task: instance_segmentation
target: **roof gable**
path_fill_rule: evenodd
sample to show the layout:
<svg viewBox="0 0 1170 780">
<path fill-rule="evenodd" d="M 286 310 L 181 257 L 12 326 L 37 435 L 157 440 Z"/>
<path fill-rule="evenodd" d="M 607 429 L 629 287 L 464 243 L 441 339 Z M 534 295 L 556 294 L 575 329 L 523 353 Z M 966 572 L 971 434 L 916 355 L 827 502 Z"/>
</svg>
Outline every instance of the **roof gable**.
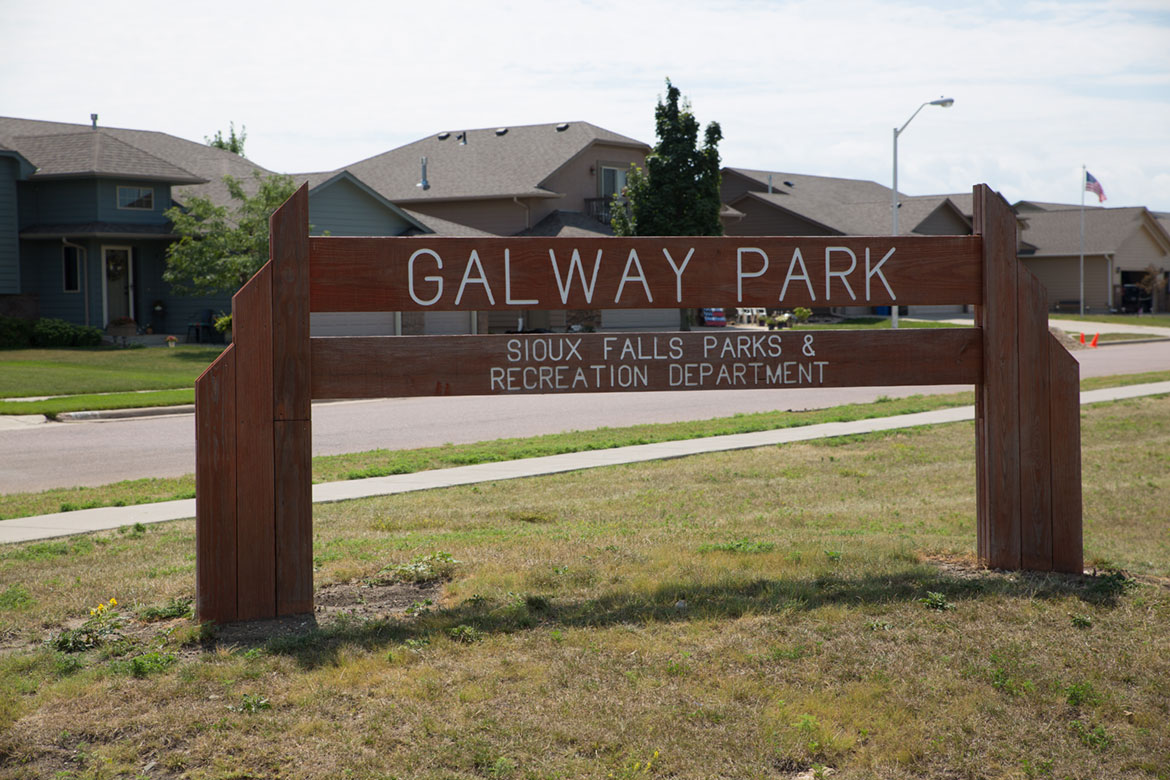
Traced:
<svg viewBox="0 0 1170 780">
<path fill-rule="evenodd" d="M 160 132 L 102 126 L 98 131 L 192 174 L 203 182 L 184 186 L 180 189 L 172 189 L 172 198 L 180 202 L 189 194 L 208 198 L 220 206 L 231 203 L 229 191 L 223 181 L 224 176 L 230 175 L 242 181 L 249 192 L 255 187 L 252 183 L 254 173 L 267 174 L 271 172 L 247 159 L 230 152 Z M 45 136 L 90 133 L 95 132 L 90 125 L 4 117 L 0 117 L 0 142 L 13 146 L 11 138 L 19 136 Z"/>
<path fill-rule="evenodd" d="M 1086 255 L 1116 254 L 1126 242 L 1140 230 L 1145 229 L 1150 235 L 1152 240 L 1170 254 L 1170 236 L 1163 225 L 1144 207 L 1088 209 L 1084 210 L 1084 251 Z M 1081 211 L 1078 207 L 1056 211 L 1039 211 L 1028 214 L 1022 238 L 1036 248 L 1032 255 L 1037 257 L 1079 255 L 1081 250 L 1080 237 Z"/>
<path fill-rule="evenodd" d="M 422 232 L 434 232 L 413 216 L 389 201 L 352 174 L 346 169 L 323 180 L 318 180 L 315 184 L 310 177 L 310 189 L 309 194 L 311 206 L 315 196 L 319 197 L 329 192 L 333 188 L 351 188 L 393 217 L 406 223 L 412 228 Z M 337 230 L 326 225 L 315 225 L 314 227 L 331 231 L 337 234 Z"/>
<path fill-rule="evenodd" d="M 542 185 L 547 179 L 587 147 L 599 143 L 648 149 L 645 144 L 584 122 L 489 128 L 438 133 L 348 166 L 348 170 L 387 199 L 397 203 L 494 198 L 553 198 L 559 195 Z M 423 189 L 421 159 L 427 158 L 427 187 Z"/>
<path fill-rule="evenodd" d="M 32 179 L 98 176 L 142 179 L 180 184 L 199 184 L 206 180 L 143 150 L 124 142 L 101 130 L 90 130 L 64 134 L 14 137 L 9 140 L 37 169 Z"/>
</svg>

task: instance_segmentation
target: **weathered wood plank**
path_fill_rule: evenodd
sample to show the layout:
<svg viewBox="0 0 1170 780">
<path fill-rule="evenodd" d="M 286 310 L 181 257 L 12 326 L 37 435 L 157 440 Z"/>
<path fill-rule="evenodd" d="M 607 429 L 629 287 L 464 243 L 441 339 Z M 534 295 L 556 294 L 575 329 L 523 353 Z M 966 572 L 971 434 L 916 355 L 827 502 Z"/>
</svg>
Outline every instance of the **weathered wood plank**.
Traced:
<svg viewBox="0 0 1170 780">
<path fill-rule="evenodd" d="M 1050 403 L 1049 336 L 1047 318 L 1047 295 L 1037 278 L 1020 263 L 1017 267 L 1018 309 L 1019 389 L 1021 517 L 1021 560 L 1024 570 L 1047 571 L 1052 569 L 1053 554 L 1052 523 L 1052 459 L 1050 417 Z"/>
<path fill-rule="evenodd" d="M 1049 352 L 1051 407 L 1053 538 L 1053 568 L 1057 571 L 1079 574 L 1083 572 L 1083 549 L 1082 526 L 1083 519 L 1081 457 L 1079 363 L 1055 338 L 1051 337 Z"/>
<path fill-rule="evenodd" d="M 709 306 L 843 306 L 901 304 L 967 304 L 983 302 L 979 236 L 845 237 L 469 238 L 420 236 L 412 237 L 310 237 L 311 310 L 316 311 L 383 311 L 532 309 L 677 308 Z"/>
<path fill-rule="evenodd" d="M 233 297 L 233 348 L 238 356 L 236 368 L 237 488 L 238 583 L 238 619 L 244 620 L 276 616 L 276 568 L 274 502 L 272 314 L 271 267 L 268 263 Z"/>
<path fill-rule="evenodd" d="M 310 371 L 308 342 L 310 333 L 309 310 L 308 187 L 306 183 L 273 214 L 270 220 L 270 249 L 272 281 L 272 311 L 277 327 L 272 328 L 273 354 L 274 417 L 278 420 L 308 420 L 311 416 L 309 390 Z"/>
<path fill-rule="evenodd" d="M 235 420 L 236 354 L 233 347 L 228 347 L 196 381 L 196 616 L 200 621 L 230 622 L 237 619 L 236 455 Z"/>
<path fill-rule="evenodd" d="M 275 486 L 277 611 L 279 615 L 300 614 L 313 611 L 312 514 L 310 445 L 311 441 L 311 423 L 307 420 L 278 421 L 274 425 L 276 475 Z"/>
<path fill-rule="evenodd" d="M 722 333 L 590 334 L 328 338 L 312 338 L 313 396 L 319 398 L 652 391 L 673 390 L 944 384 L 977 384 L 982 378 L 981 332 L 976 329 L 939 329 L 935 330 L 726 332 Z"/>
<path fill-rule="evenodd" d="M 984 494 L 987 509 L 978 521 L 985 524 L 985 546 L 978 551 L 981 561 L 994 568 L 1018 569 L 1021 565 L 1019 457 L 1020 453 L 1019 410 L 1016 396 L 1019 386 L 1016 230 L 1015 216 L 1000 196 L 985 185 L 978 185 L 973 193 L 977 206 L 975 230 L 982 237 L 984 302 L 982 311 L 984 380 L 982 387 L 984 424 L 977 434 L 981 437 L 982 464 L 985 469 Z"/>
</svg>

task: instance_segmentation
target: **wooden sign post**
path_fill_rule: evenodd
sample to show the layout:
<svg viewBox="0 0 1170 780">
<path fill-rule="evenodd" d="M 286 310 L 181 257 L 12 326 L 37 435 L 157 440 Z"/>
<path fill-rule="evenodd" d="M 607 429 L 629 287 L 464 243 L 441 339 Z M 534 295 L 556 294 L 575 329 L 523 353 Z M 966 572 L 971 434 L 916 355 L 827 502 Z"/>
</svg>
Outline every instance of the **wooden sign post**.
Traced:
<svg viewBox="0 0 1170 780">
<path fill-rule="evenodd" d="M 234 342 L 196 382 L 197 472 L 197 618 L 222 623 L 312 611 L 311 398 L 326 398 L 943 384 L 976 385 L 977 551 L 980 562 L 997 569 L 1082 571 L 1078 364 L 1048 332 L 1045 293 L 1035 278 L 1016 259 L 1016 217 L 1000 197 L 981 184 L 975 188 L 975 235 L 886 237 L 446 238 L 426 236 L 389 238 L 309 237 L 307 188 L 303 187 L 271 217 L 271 261 L 233 297 Z M 762 307 L 976 304 L 975 328 L 836 332 L 589 333 L 463 336 L 309 338 L 309 312 L 529 309 L 696 308 L 711 304 Z"/>
</svg>

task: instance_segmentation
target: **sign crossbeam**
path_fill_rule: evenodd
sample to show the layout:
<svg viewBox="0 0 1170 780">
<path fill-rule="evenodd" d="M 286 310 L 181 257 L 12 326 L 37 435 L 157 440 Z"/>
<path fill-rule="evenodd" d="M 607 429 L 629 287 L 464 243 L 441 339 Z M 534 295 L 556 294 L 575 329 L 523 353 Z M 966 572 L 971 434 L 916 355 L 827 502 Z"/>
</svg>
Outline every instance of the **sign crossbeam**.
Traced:
<svg viewBox="0 0 1170 780">
<path fill-rule="evenodd" d="M 983 184 L 974 188 L 975 236 L 580 238 L 341 238 L 308 236 L 308 187 L 300 189 L 271 219 L 271 260 L 233 299 L 236 340 L 196 382 L 197 618 L 224 623 L 312 611 L 311 398 L 864 386 L 896 384 L 970 384 L 976 387 L 976 531 L 978 559 L 993 568 L 1081 572 L 1083 552 L 1077 363 L 1047 331 L 1046 293 L 1015 257 L 1015 218 L 1007 204 Z M 975 328 L 883 331 L 782 331 L 699 333 L 600 333 L 342 338 L 310 338 L 309 313 L 322 312 L 534 309 L 691 308 L 716 305 L 776 308 L 974 303 Z"/>
<path fill-rule="evenodd" d="M 982 304 L 981 236 L 849 237 L 465 238 L 407 237 L 314 237 L 310 239 L 310 310 L 320 312 L 518 309 L 695 308 L 715 305 L 777 308 L 906 304 Z"/>
</svg>

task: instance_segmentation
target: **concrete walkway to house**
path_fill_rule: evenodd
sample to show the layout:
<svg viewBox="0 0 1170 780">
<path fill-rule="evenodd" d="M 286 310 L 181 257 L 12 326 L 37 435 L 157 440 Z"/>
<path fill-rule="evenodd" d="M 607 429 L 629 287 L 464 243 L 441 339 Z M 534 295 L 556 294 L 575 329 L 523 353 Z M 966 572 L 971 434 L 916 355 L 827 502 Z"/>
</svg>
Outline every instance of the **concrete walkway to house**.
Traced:
<svg viewBox="0 0 1170 780">
<path fill-rule="evenodd" d="M 742 449 L 974 419 L 974 407 L 964 406 L 913 414 L 749 433 L 667 442 L 419 472 L 407 474 L 313 485 L 313 502 L 331 502 L 492 481 L 544 475 L 591 468 L 689 456 L 702 453 Z M 0 521 L 0 543 L 14 543 L 193 517 L 195 513 L 194 499 L 121 507 L 107 507 Z M 1170 381 L 1081 392 L 1081 404 L 1088 404 L 1170 393 Z"/>
</svg>

